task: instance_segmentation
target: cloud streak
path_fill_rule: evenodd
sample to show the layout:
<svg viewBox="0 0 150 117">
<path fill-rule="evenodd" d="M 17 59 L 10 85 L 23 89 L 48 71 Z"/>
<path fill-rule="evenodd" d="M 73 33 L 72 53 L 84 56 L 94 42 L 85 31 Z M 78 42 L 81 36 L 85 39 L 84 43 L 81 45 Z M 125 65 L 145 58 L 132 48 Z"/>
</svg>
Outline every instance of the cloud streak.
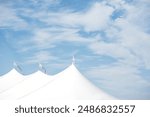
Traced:
<svg viewBox="0 0 150 117">
<path fill-rule="evenodd" d="M 4 28 L 4 29 L 6 28 L 10 29 L 8 28 L 13 29 L 21 29 L 27 27 L 28 24 L 23 20 L 17 16 L 16 11 L 15 13 L 15 9 L 8 7 L 4 5 L 2 5 L 4 6 L 0 5 L 0 12 L 1 10 L 0 19 L 0 28 Z"/>
</svg>

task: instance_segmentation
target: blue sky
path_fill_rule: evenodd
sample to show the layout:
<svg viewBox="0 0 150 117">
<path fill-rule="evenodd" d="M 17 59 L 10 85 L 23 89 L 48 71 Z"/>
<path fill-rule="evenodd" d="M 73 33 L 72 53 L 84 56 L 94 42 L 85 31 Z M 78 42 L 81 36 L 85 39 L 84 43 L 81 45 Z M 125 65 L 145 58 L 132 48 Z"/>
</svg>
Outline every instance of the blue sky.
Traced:
<svg viewBox="0 0 150 117">
<path fill-rule="evenodd" d="M 4 75 L 13 68 L 13 60 L 22 68 L 22 74 L 30 74 L 38 70 L 38 63 L 41 63 L 47 70 L 49 74 L 55 74 L 59 72 L 70 65 L 72 60 L 72 56 L 75 56 L 77 68 L 90 80 L 101 89 L 121 99 L 150 99 L 150 53 L 149 55 L 150 47 L 150 12 L 150 4 L 149 0 L 15 0 L 15 2 L 11 0 L 0 0 L 0 12 L 1 10 L 0 19 L 0 75 Z"/>
</svg>

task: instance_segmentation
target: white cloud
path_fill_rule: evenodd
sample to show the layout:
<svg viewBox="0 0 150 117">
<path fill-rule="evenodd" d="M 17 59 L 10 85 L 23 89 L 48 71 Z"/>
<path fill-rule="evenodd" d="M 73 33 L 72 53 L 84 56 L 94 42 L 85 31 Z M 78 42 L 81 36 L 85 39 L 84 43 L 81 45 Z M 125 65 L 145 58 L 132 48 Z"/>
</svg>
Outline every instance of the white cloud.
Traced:
<svg viewBox="0 0 150 117">
<path fill-rule="evenodd" d="M 58 2 L 58 0 L 41 0 L 43 1 L 39 0 L 29 0 L 35 4 L 43 2 L 43 4 L 46 3 L 46 4 L 50 4 Z"/>
<path fill-rule="evenodd" d="M 139 58 L 130 51 L 131 50 L 123 46 L 119 43 L 108 43 L 100 41 L 98 43 L 97 41 L 92 43 L 89 46 L 90 49 L 94 51 L 93 52 L 99 55 L 105 55 L 110 56 L 118 60 L 118 62 L 119 62 L 130 65 L 131 66 L 141 66 L 141 62 L 140 58 Z"/>
<path fill-rule="evenodd" d="M 45 23 L 47 24 L 45 25 L 51 25 L 54 27 L 50 28 L 44 28 L 46 29 L 38 28 L 34 28 L 34 30 L 32 30 L 33 35 L 32 39 L 39 48 L 44 47 L 46 48 L 52 44 L 52 43 L 64 41 L 71 42 L 78 42 L 82 43 L 87 44 L 91 42 L 91 39 L 82 37 L 78 32 L 83 28 L 84 30 L 89 31 L 94 31 L 101 30 L 105 29 L 108 25 L 110 21 L 110 15 L 112 14 L 113 10 L 113 8 L 102 3 L 94 3 L 90 8 L 83 12 L 75 12 L 68 10 L 70 11 L 65 10 L 60 12 L 52 12 L 40 11 L 35 14 L 33 12 L 33 10 L 25 9 L 23 11 L 23 15 L 33 18 L 35 18 Z M 28 15 L 30 14 L 33 14 L 32 16 Z M 56 28 L 55 26 L 56 24 Z"/>
<path fill-rule="evenodd" d="M 0 12 L 1 10 L 0 17 L 0 27 L 3 28 L 7 28 L 20 29 L 24 28 L 28 25 L 27 24 L 25 21 L 18 17 L 15 11 L 15 9 L 2 5 L 0 5 Z"/>
<path fill-rule="evenodd" d="M 104 41 L 103 37 L 99 37 L 99 41 L 96 41 L 90 44 L 89 47 L 92 51 L 98 55 L 107 55 L 117 59 L 119 61 L 112 65 L 114 66 L 109 65 L 106 67 L 98 67 L 94 68 L 87 72 L 91 77 L 94 76 L 97 78 L 104 78 L 99 81 L 102 85 L 102 87 L 107 89 L 108 87 L 112 87 L 111 91 L 112 91 L 117 95 L 121 97 L 125 97 L 131 99 L 136 99 L 137 96 L 140 99 L 149 99 L 150 97 L 149 93 L 147 93 L 147 91 L 150 87 L 150 83 L 146 81 L 139 75 L 140 73 L 140 68 L 150 69 L 150 54 L 148 54 L 150 50 L 150 34 L 148 33 L 150 24 L 149 23 L 149 19 L 148 19 L 150 15 L 148 11 L 148 5 L 142 2 L 138 2 L 140 3 L 132 4 L 123 4 L 126 11 L 126 16 L 121 18 L 117 18 L 110 27 L 105 30 L 105 32 L 107 36 L 107 38 L 111 38 L 112 41 L 108 43 Z M 142 3 L 141 5 L 139 4 Z"/>
<path fill-rule="evenodd" d="M 123 19 L 123 20 L 121 19 L 117 21 L 117 27 L 118 25 L 121 29 L 120 33 L 118 34 L 120 38 L 121 45 L 122 45 L 130 50 L 131 50 L 132 54 L 134 54 L 134 56 L 140 59 L 140 60 L 146 68 L 150 68 L 150 55 L 146 53 L 148 53 L 150 49 L 150 39 L 149 41 L 150 35 L 142 31 L 142 29 L 141 29 L 136 26 L 131 24 Z"/>
<path fill-rule="evenodd" d="M 89 76 L 97 78 L 96 82 L 99 83 L 99 87 L 103 88 L 104 90 L 108 91 L 118 97 L 124 99 L 149 99 L 150 95 L 147 93 L 146 93 L 147 91 L 150 87 L 150 83 L 149 83 L 146 81 L 140 76 L 138 74 L 139 71 L 137 69 L 127 66 L 123 64 L 119 64 L 121 65 L 104 66 L 92 68 L 88 71 L 87 72 L 87 76 Z"/>
<path fill-rule="evenodd" d="M 78 33 L 79 30 L 78 29 L 68 28 L 60 28 L 52 27 L 50 28 L 36 28 L 33 30 L 32 31 L 32 35 L 31 37 L 27 39 L 21 40 L 18 41 L 15 47 L 17 49 L 18 47 L 18 52 L 29 52 L 31 50 L 35 49 L 37 50 L 48 49 L 56 47 L 56 45 L 55 44 L 63 42 L 78 43 L 83 44 L 81 45 L 85 45 L 85 43 L 89 43 L 92 41 L 88 38 L 85 38 L 80 36 Z"/>
<path fill-rule="evenodd" d="M 81 17 L 80 21 L 81 19 L 81 21 L 78 22 L 82 24 L 79 25 L 83 25 L 84 28 L 85 26 L 85 30 L 88 31 L 102 30 L 106 28 L 108 26 L 110 19 L 110 17 L 112 13 L 114 10 L 113 8 L 106 5 L 101 4 L 99 3 L 95 3 L 89 11 L 84 14 L 82 14 L 78 17 L 80 18 Z"/>
<path fill-rule="evenodd" d="M 38 13 L 35 16 L 33 13 L 33 17 L 37 18 L 41 21 L 47 23 L 49 25 L 60 25 L 66 27 L 80 28 L 82 27 L 87 31 L 94 31 L 101 30 L 105 29 L 108 25 L 110 21 L 110 17 L 112 13 L 114 10 L 113 8 L 104 4 L 100 3 L 96 3 L 92 5 L 91 8 L 90 8 L 83 12 L 75 12 L 70 10 L 70 11 L 65 10 L 61 12 L 44 12 L 42 11 Z"/>
<path fill-rule="evenodd" d="M 30 64 L 35 63 L 46 63 L 51 60 L 56 60 L 57 58 L 49 53 L 48 51 L 38 51 L 40 52 L 35 52 L 32 56 L 28 57 L 26 63 Z"/>
<path fill-rule="evenodd" d="M 7 17 L 7 19 L 5 18 L 0 19 L 2 25 L 7 25 L 21 29 L 21 27 L 25 26 L 25 22 L 21 19 L 16 14 L 17 9 L 22 12 L 21 16 L 23 16 L 41 21 L 47 25 L 47 26 L 51 26 L 51 28 L 44 28 L 38 27 L 38 23 L 37 26 L 31 25 L 26 28 L 34 35 L 30 38 L 26 40 L 21 40 L 23 43 L 23 45 L 32 44 L 34 44 L 33 45 L 29 47 L 22 48 L 18 47 L 20 52 L 25 52 L 31 50 L 29 49 L 37 48 L 41 48 L 41 49 L 54 47 L 54 43 L 59 41 L 59 42 L 63 41 L 72 42 L 76 42 L 88 44 L 91 42 L 89 38 L 85 38 L 81 36 L 78 32 L 82 29 L 86 30 L 87 31 L 94 31 L 101 30 L 107 27 L 110 21 L 110 16 L 113 12 L 113 8 L 102 3 L 94 3 L 92 6 L 85 11 L 84 12 L 80 12 L 80 11 L 76 12 L 69 10 L 60 11 L 56 12 L 48 11 L 44 9 L 41 9 L 41 11 L 36 12 L 36 10 L 31 8 L 18 8 L 15 10 L 15 8 L 3 8 L 5 12 L 3 17 Z M 53 3 L 57 2 L 55 0 L 51 0 L 49 1 L 45 0 L 45 4 L 48 2 Z M 41 3 L 37 0 L 32 0 L 32 2 L 36 4 L 40 4 Z M 17 13 L 20 14 L 18 11 Z"/>
<path fill-rule="evenodd" d="M 117 9 L 123 8 L 123 7 L 126 3 L 125 4 L 125 0 L 110 0 L 112 1 L 108 0 L 103 1 L 107 4 L 108 4 L 114 8 Z"/>
<path fill-rule="evenodd" d="M 143 27 L 143 25 L 141 22 L 142 19 L 140 18 L 138 17 L 143 17 L 143 13 L 145 18 L 150 16 L 149 13 L 145 13 L 147 8 L 145 10 L 145 5 L 142 5 L 139 7 L 138 8 L 139 4 L 130 5 L 126 4 L 124 4 L 124 8 L 126 8 L 127 13 L 126 17 L 116 19 L 110 27 L 105 30 L 105 32 L 108 38 L 111 38 L 112 42 L 110 43 L 105 42 L 99 38 L 100 41 L 98 42 L 94 42 L 89 45 L 89 48 L 93 50 L 93 52 L 94 52 L 101 55 L 108 55 L 113 57 L 119 59 L 119 62 L 123 62 L 124 64 L 128 64 L 132 66 L 133 65 L 138 67 L 136 68 L 143 66 L 147 68 L 148 69 L 150 69 L 150 55 L 146 53 L 148 53 L 150 49 L 150 35 L 147 33 Z M 149 20 L 143 20 L 144 24 L 144 27 L 146 26 L 145 25 L 149 26 Z M 140 22 L 138 19 L 141 19 Z"/>
<path fill-rule="evenodd" d="M 113 8 L 109 6 L 105 5 L 101 3 L 95 3 L 90 9 L 85 12 L 80 13 L 73 17 L 71 15 L 67 22 L 69 22 L 71 24 L 75 23 L 73 24 L 76 25 L 83 26 L 83 28 L 87 31 L 93 31 L 102 30 L 106 28 L 108 26 L 110 19 L 109 19 L 113 11 Z M 71 20 L 71 19 L 75 19 L 76 21 Z M 64 21 L 66 20 L 64 17 Z M 68 15 L 67 17 L 69 17 Z"/>
<path fill-rule="evenodd" d="M 78 34 L 79 29 L 78 31 L 78 29 L 68 28 L 47 28 L 43 29 L 38 29 L 34 30 L 34 31 L 33 35 L 34 34 L 32 39 L 33 43 L 37 45 L 37 47 L 41 48 L 42 47 L 47 48 L 51 47 L 49 46 L 52 45 L 58 42 L 60 43 L 61 42 L 76 42 L 81 44 L 82 42 L 82 44 L 89 43 L 90 41 L 89 39 L 82 37 Z"/>
<path fill-rule="evenodd" d="M 149 31 L 150 33 L 150 29 L 149 25 L 150 27 L 150 21 L 149 23 L 150 17 L 150 12 L 148 12 L 150 9 L 150 2 L 145 0 L 138 0 L 140 1 L 136 2 L 132 5 L 125 5 L 125 9 L 127 10 L 127 16 L 126 20 L 131 23 L 135 25 L 139 28 L 143 30 L 141 31 Z"/>
</svg>

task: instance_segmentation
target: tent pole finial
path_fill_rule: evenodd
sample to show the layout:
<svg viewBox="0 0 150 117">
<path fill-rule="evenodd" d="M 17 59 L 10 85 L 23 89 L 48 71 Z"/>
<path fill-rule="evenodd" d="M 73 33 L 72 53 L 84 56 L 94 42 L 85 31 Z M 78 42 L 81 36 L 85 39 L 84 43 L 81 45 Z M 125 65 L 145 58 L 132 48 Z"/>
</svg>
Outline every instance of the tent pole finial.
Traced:
<svg viewBox="0 0 150 117">
<path fill-rule="evenodd" d="M 73 54 L 72 60 L 72 64 L 75 64 L 75 58 Z"/>
</svg>

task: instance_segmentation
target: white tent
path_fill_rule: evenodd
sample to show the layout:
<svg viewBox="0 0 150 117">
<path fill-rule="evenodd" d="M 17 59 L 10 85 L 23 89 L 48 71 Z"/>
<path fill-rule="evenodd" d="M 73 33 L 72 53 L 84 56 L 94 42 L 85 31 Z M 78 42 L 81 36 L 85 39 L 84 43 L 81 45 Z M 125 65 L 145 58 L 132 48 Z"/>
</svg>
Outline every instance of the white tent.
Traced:
<svg viewBox="0 0 150 117">
<path fill-rule="evenodd" d="M 1 93 L 13 87 L 17 84 L 23 81 L 25 79 L 23 78 L 24 76 L 19 73 L 14 69 L 13 69 L 5 75 L 1 76 L 0 79 L 0 93 Z"/>
<path fill-rule="evenodd" d="M 32 74 L 27 76 L 23 76 L 26 77 L 23 79 L 25 80 L 21 82 L 10 89 L 0 94 L 0 99 L 18 99 L 26 95 L 30 95 L 29 94 L 34 92 L 34 91 L 38 90 L 48 83 L 52 81 L 53 79 L 52 77 L 45 74 L 40 71 L 38 71 Z M 11 77 L 13 77 L 12 75 Z"/>
<path fill-rule="evenodd" d="M 91 84 L 89 80 L 88 80 L 78 71 L 74 65 L 73 63 L 71 66 L 70 66 L 66 69 L 60 73 L 57 74 L 53 76 L 55 80 L 54 81 L 49 83 L 31 94 L 27 95 L 21 98 L 24 99 L 60 99 L 114 99 L 114 98 L 110 96 L 98 88 Z"/>
<path fill-rule="evenodd" d="M 0 95 L 0 99 L 28 99 L 32 100 L 37 99 L 49 99 L 47 100 L 54 99 L 114 99 L 113 97 L 107 94 L 95 86 L 80 73 L 74 65 L 74 61 L 70 66 L 63 71 L 53 76 L 51 76 L 47 75 L 40 71 L 37 71 L 37 72 L 30 75 L 24 76 L 20 74 L 14 69 L 10 71 L 10 72 L 0 78 L 0 91 L 1 91 Z"/>
</svg>

